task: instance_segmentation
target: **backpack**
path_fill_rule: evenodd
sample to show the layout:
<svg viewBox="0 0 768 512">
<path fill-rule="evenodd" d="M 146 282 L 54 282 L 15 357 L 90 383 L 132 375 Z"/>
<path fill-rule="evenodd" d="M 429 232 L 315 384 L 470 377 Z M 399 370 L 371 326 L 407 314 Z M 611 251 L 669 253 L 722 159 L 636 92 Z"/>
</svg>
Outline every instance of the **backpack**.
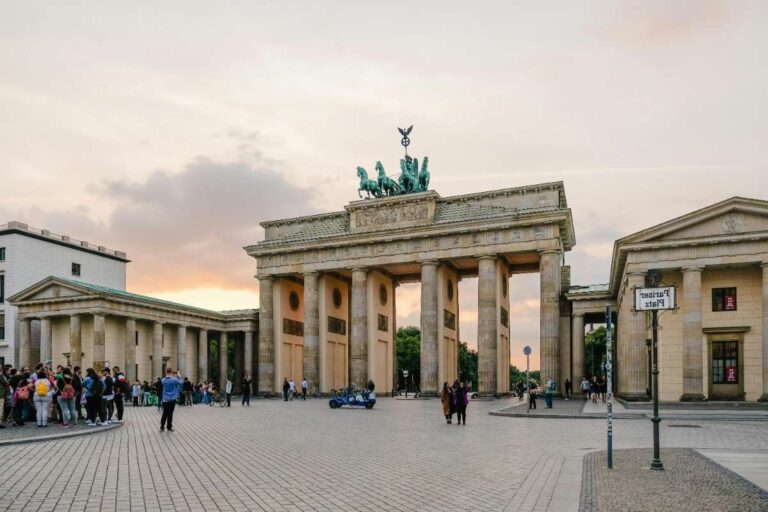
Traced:
<svg viewBox="0 0 768 512">
<path fill-rule="evenodd" d="M 28 400 L 29 398 L 29 390 L 28 386 L 21 386 L 17 391 L 17 398 L 20 400 Z"/>
<path fill-rule="evenodd" d="M 36 395 L 39 397 L 46 397 L 48 394 L 49 388 L 47 384 L 44 379 L 38 379 L 36 383 L 35 390 L 36 388 Z"/>
<path fill-rule="evenodd" d="M 74 398 L 75 394 L 74 388 L 71 382 L 65 382 L 65 383 L 59 396 L 63 399 L 67 399 Z"/>
<path fill-rule="evenodd" d="M 551 382 L 550 386 L 549 384 L 549 389 L 553 391 L 556 389 L 556 384 L 553 382 Z"/>
<path fill-rule="evenodd" d="M 93 381 L 92 379 L 91 394 L 94 397 L 100 397 L 103 395 L 104 387 L 102 383 L 98 379 L 94 379 Z"/>
</svg>

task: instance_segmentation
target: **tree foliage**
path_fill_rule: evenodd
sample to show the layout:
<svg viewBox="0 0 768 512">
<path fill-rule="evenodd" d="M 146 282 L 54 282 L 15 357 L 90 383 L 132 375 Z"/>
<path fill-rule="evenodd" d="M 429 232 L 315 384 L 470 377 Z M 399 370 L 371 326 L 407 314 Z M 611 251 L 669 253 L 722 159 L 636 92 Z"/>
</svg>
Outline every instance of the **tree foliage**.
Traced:
<svg viewBox="0 0 768 512">
<path fill-rule="evenodd" d="M 472 382 L 472 389 L 476 391 L 478 384 L 478 358 L 477 351 L 469 348 L 466 342 L 459 342 L 459 377 L 460 379 Z"/>
<path fill-rule="evenodd" d="M 408 381 L 408 388 L 411 389 L 415 385 L 420 384 L 420 357 L 421 347 L 420 330 L 416 327 L 411 326 L 407 327 L 401 327 L 397 330 L 395 338 L 397 360 L 398 378 L 400 387 L 405 387 L 405 381 L 403 375 L 403 370 L 408 370 L 409 374 Z"/>
<path fill-rule="evenodd" d="M 586 372 L 590 375 L 604 375 L 604 367 L 606 360 L 606 349 L 607 331 L 605 326 L 601 326 L 585 334 L 585 348 Z"/>
</svg>

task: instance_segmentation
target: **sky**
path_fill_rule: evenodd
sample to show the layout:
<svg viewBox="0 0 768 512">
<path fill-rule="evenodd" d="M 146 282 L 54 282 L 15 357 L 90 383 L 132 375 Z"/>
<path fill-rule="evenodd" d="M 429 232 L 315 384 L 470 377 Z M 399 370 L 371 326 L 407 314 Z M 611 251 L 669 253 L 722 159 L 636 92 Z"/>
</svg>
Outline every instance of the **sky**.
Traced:
<svg viewBox="0 0 768 512">
<path fill-rule="evenodd" d="M 337 210 L 357 197 L 356 166 L 371 168 L 378 159 L 394 174 L 402 151 L 396 127 L 413 125 L 411 154 L 430 157 L 431 186 L 443 196 L 562 180 L 574 220 L 577 244 L 566 256 L 574 284 L 607 283 L 613 240 L 734 195 L 768 199 L 766 144 L 768 137 L 767 2 L 667 1 L 634 2 L 404 2 L 267 2 L 16 2 L 5 5 L 0 20 L 0 172 L 3 188 L 0 223 L 14 219 L 129 253 L 128 290 L 213 309 L 259 306 L 254 262 L 241 248 L 264 238 L 259 221 Z M 532 368 L 538 367 L 538 276 L 514 276 L 511 282 L 512 362 L 524 366 L 523 345 L 533 346 Z M 462 339 L 476 346 L 476 279 L 466 279 L 459 285 Z M 398 325 L 418 325 L 419 285 L 404 285 L 398 290 Z"/>
</svg>

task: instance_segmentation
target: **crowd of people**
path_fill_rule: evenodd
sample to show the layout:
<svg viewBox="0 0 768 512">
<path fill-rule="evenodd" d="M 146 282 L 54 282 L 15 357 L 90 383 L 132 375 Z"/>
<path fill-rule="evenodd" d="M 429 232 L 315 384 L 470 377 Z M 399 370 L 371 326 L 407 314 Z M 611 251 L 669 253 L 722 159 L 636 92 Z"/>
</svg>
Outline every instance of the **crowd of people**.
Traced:
<svg viewBox="0 0 768 512">
<path fill-rule="evenodd" d="M 124 410 L 124 397 L 128 392 L 128 385 L 125 376 L 118 367 L 104 368 L 99 372 L 92 368 L 87 368 L 84 376 L 79 366 L 72 367 L 59 365 L 54 369 L 40 363 L 31 371 L 26 367 L 19 369 L 5 365 L 0 372 L 0 402 L 1 406 L 0 428 L 5 428 L 10 421 L 13 426 L 23 426 L 34 421 L 39 428 L 46 428 L 51 422 L 67 429 L 81 421 L 90 426 L 108 425 L 114 422 L 122 422 Z"/>
</svg>

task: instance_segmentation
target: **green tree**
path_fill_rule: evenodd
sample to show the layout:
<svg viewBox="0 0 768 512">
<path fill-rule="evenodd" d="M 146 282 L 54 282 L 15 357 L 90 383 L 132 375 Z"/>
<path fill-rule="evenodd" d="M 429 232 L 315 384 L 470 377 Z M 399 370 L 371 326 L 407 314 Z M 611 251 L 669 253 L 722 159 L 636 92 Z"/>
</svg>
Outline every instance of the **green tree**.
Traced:
<svg viewBox="0 0 768 512">
<path fill-rule="evenodd" d="M 605 326 L 601 326 L 585 334 L 585 348 L 586 370 L 589 375 L 602 375 L 604 367 L 606 354 L 606 342 L 607 334 Z"/>
<path fill-rule="evenodd" d="M 401 327 L 397 330 L 395 338 L 397 359 L 398 378 L 400 387 L 405 387 L 406 383 L 402 374 L 402 370 L 408 370 L 409 374 L 408 381 L 408 389 L 413 389 L 413 385 L 420 385 L 420 355 L 421 349 L 420 330 L 416 327 L 411 326 L 407 327 Z"/>
<path fill-rule="evenodd" d="M 478 385 L 478 358 L 477 351 L 469 348 L 466 342 L 459 342 L 459 378 L 465 380 L 472 381 L 472 390 L 476 390 Z"/>
</svg>

